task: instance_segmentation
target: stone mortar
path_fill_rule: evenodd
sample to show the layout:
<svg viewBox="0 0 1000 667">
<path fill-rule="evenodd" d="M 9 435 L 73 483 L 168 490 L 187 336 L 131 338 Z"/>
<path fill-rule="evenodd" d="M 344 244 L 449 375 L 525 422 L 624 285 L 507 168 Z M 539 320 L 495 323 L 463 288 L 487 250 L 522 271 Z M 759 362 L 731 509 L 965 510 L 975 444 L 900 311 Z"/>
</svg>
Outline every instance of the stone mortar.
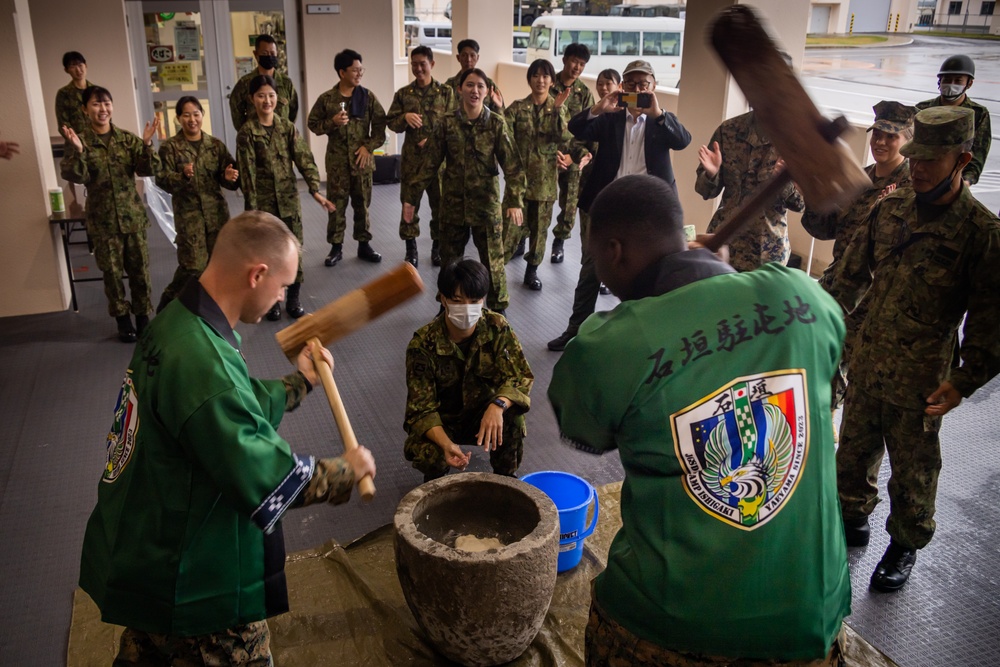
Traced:
<svg viewBox="0 0 1000 667">
<path fill-rule="evenodd" d="M 451 660 L 475 667 L 482 667 L 507 663 L 522 654 L 537 634 L 546 615 L 556 582 L 559 532 L 558 512 L 552 501 L 541 490 L 515 479 L 487 473 L 452 474 L 417 487 L 401 500 L 394 518 L 396 567 L 402 590 L 415 619 L 438 650 Z M 454 549 L 454 538 L 462 534 L 499 538 L 506 546 L 477 553 Z"/>
</svg>

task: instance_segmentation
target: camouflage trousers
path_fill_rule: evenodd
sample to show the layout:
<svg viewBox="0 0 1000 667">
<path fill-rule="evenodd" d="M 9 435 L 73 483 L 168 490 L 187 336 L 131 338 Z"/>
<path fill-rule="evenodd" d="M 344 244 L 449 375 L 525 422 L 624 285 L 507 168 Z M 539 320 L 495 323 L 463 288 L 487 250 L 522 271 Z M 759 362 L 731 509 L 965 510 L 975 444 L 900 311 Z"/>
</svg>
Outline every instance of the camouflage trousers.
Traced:
<svg viewBox="0 0 1000 667">
<path fill-rule="evenodd" d="M 558 181 L 560 212 L 557 217 L 557 223 L 553 231 L 554 238 L 565 240 L 569 239 L 576 220 L 578 201 L 581 188 L 581 171 L 577 164 L 572 164 L 569 169 L 559 172 Z"/>
<path fill-rule="evenodd" d="M 480 262 L 488 269 L 490 276 L 490 285 L 486 302 L 487 307 L 494 311 L 505 310 L 509 304 L 505 270 L 502 225 L 498 222 L 491 225 L 472 225 L 441 223 L 439 231 L 439 236 L 442 265 L 446 265 L 451 261 L 462 258 L 470 236 L 478 252 Z"/>
<path fill-rule="evenodd" d="M 200 217 L 190 220 L 184 220 L 175 216 L 177 256 L 178 264 L 171 282 L 165 289 L 162 296 L 161 302 L 168 302 L 177 296 L 189 280 L 199 278 L 206 266 L 219 231 L 213 224 L 210 228 Z"/>
<path fill-rule="evenodd" d="M 439 240 L 439 211 L 441 196 L 440 177 L 432 179 L 426 191 L 431 211 L 431 217 L 429 225 L 430 238 L 434 241 Z M 399 226 L 399 237 L 403 240 L 410 240 L 418 238 L 420 233 L 419 221 L 419 211 L 424 191 L 417 193 L 413 220 L 409 223 L 405 223 L 401 218 Z M 401 186 L 401 201 L 405 203 L 412 195 L 414 189 L 404 182 Z"/>
<path fill-rule="evenodd" d="M 638 637 L 611 618 L 592 600 L 588 622 L 585 632 L 585 667 L 836 667 L 845 667 L 846 663 L 843 654 L 846 647 L 846 632 L 841 630 L 827 656 L 821 659 L 788 661 L 768 659 L 728 658 L 716 656 L 700 655 L 670 650 Z"/>
<path fill-rule="evenodd" d="M 842 512 L 845 520 L 858 519 L 870 515 L 878 502 L 878 475 L 884 453 L 888 453 L 892 473 L 888 483 L 890 511 L 886 526 L 888 534 L 903 547 L 920 549 L 930 542 L 935 530 L 935 501 L 941 462 L 939 435 L 942 418 L 929 416 L 919 409 L 903 408 L 882 401 L 862 390 L 855 381 L 848 385 L 837 456 L 837 480 Z"/>
<path fill-rule="evenodd" d="M 144 667 L 193 667 L 197 666 L 218 667 L 238 666 L 243 667 L 273 667 L 273 662 L 269 645 L 270 637 L 266 621 L 258 621 L 211 634 L 192 637 L 149 633 L 126 628 L 121 636 L 118 654 L 113 663 L 113 667 L 139 666 Z"/>
<path fill-rule="evenodd" d="M 523 454 L 523 443 L 525 435 L 525 424 L 523 415 L 515 415 L 505 414 L 501 445 L 490 452 L 490 464 L 495 473 L 508 475 L 512 474 L 519 468 Z M 445 462 L 441 448 L 422 436 L 415 436 L 407 439 L 404 445 L 404 456 L 406 460 L 412 462 L 412 466 L 427 475 L 438 476 L 447 473 L 451 467 Z M 468 425 L 464 430 L 444 425 L 444 429 L 453 442 L 463 446 L 475 446 L 478 424 L 474 427 Z"/>
<path fill-rule="evenodd" d="M 554 201 L 537 201 L 525 199 L 523 211 L 524 217 L 522 226 L 518 227 L 505 218 L 503 224 L 504 228 L 505 262 L 510 262 L 517 245 L 527 235 L 529 239 L 529 245 L 524 258 L 529 265 L 536 266 L 540 265 L 545 253 L 548 229 L 551 223 Z"/>
<path fill-rule="evenodd" d="M 370 169 L 362 173 L 352 169 L 339 168 L 332 170 L 327 164 L 327 198 L 336 205 L 336 210 L 328 215 L 327 242 L 331 244 L 343 244 L 346 228 L 346 211 L 349 200 L 353 210 L 353 237 L 358 243 L 371 241 L 369 213 L 373 183 L 373 173 Z"/>
<path fill-rule="evenodd" d="M 103 234 L 95 234 L 89 229 L 88 234 L 93 242 L 93 249 L 97 266 L 102 271 L 104 289 L 108 304 L 108 312 L 113 318 L 129 314 L 146 315 L 152 312 L 147 234 L 144 228 L 140 232 L 124 234 L 117 233 Z M 131 296 L 131 302 L 126 299 L 123 278 L 127 274 Z"/>
<path fill-rule="evenodd" d="M 301 213 L 290 216 L 282 217 L 277 210 L 276 205 L 272 207 L 261 205 L 259 210 L 269 213 L 282 220 L 293 234 L 295 235 L 300 244 L 303 244 L 303 229 L 301 217 Z M 300 252 L 295 283 L 300 285 L 304 280 L 301 253 Z"/>
</svg>

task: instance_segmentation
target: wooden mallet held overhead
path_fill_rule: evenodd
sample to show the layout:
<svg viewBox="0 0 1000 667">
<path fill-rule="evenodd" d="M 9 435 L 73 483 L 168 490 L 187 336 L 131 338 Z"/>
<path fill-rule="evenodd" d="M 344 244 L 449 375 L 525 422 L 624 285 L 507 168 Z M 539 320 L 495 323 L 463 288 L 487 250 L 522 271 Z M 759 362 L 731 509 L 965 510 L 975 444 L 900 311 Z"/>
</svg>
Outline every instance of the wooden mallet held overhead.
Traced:
<svg viewBox="0 0 1000 667">
<path fill-rule="evenodd" d="M 294 361 L 303 347 L 310 341 L 325 346 L 365 326 L 371 321 L 422 291 L 423 283 L 415 268 L 408 263 L 403 263 L 400 267 L 320 308 L 277 333 L 275 337 L 287 357 Z M 313 362 L 317 373 L 320 377 L 346 451 L 357 448 L 358 443 L 334 380 L 331 368 L 320 355 L 314 355 Z M 369 475 L 357 483 L 363 500 L 371 500 L 375 493 L 375 486 Z"/>
<path fill-rule="evenodd" d="M 738 84 L 755 112 L 756 119 L 785 163 L 785 168 L 763 185 L 732 214 L 705 245 L 715 252 L 730 239 L 764 207 L 772 203 L 788 183 L 794 179 L 810 209 L 824 214 L 850 201 L 872 182 L 839 137 L 849 126 L 843 116 L 831 122 L 821 115 L 767 33 L 753 9 L 745 5 L 736 5 L 724 9 L 709 27 L 709 38 L 713 47 Z"/>
</svg>

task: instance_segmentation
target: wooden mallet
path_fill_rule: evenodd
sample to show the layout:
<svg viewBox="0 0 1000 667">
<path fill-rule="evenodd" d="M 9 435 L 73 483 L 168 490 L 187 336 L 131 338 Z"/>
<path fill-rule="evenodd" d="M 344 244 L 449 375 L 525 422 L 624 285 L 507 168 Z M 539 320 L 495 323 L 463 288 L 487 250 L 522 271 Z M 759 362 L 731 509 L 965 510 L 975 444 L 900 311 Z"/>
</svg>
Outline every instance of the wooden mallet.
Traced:
<svg viewBox="0 0 1000 667">
<path fill-rule="evenodd" d="M 794 179 L 810 209 L 824 214 L 850 201 L 866 187 L 871 186 L 871 181 L 839 136 L 849 127 L 843 116 L 831 122 L 821 115 L 767 33 L 753 9 L 745 5 L 735 5 L 722 10 L 709 28 L 709 38 L 713 47 L 738 84 L 755 112 L 756 119 L 785 163 L 785 168 L 764 184 L 732 214 L 705 245 L 715 252 L 757 215 L 760 209 L 772 203 L 788 183 Z"/>
<path fill-rule="evenodd" d="M 379 316 L 421 292 L 424 284 L 415 268 L 408 263 L 404 264 L 362 287 L 352 291 L 278 332 L 275 337 L 287 357 L 294 361 L 303 347 L 310 341 L 325 346 L 363 327 Z M 320 354 L 313 357 L 315 369 L 321 380 L 346 451 L 357 448 L 358 443 L 329 366 Z M 357 484 L 363 500 L 371 500 L 376 492 L 371 476 L 366 476 Z"/>
</svg>

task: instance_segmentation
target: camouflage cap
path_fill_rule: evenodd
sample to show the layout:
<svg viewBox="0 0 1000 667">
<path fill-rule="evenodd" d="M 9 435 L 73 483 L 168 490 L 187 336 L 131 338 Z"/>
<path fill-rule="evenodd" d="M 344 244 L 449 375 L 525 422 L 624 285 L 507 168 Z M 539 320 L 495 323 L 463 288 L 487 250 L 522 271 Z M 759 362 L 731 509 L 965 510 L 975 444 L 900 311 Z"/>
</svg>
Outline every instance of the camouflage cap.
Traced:
<svg viewBox="0 0 1000 667">
<path fill-rule="evenodd" d="M 898 134 L 912 126 L 913 118 L 917 111 L 915 107 L 905 105 L 895 101 L 888 101 L 882 100 L 873 107 L 875 114 L 875 121 L 868 131 L 875 129 L 894 134 Z"/>
<path fill-rule="evenodd" d="M 974 138 L 974 113 L 972 109 L 963 107 L 933 107 L 920 111 L 914 118 L 914 138 L 900 148 L 900 153 L 908 158 L 932 160 L 952 152 Z"/>
<path fill-rule="evenodd" d="M 645 60 L 635 60 L 630 62 L 622 73 L 622 77 L 632 72 L 641 72 L 649 75 L 655 77 L 654 71 L 650 63 Z"/>
</svg>

